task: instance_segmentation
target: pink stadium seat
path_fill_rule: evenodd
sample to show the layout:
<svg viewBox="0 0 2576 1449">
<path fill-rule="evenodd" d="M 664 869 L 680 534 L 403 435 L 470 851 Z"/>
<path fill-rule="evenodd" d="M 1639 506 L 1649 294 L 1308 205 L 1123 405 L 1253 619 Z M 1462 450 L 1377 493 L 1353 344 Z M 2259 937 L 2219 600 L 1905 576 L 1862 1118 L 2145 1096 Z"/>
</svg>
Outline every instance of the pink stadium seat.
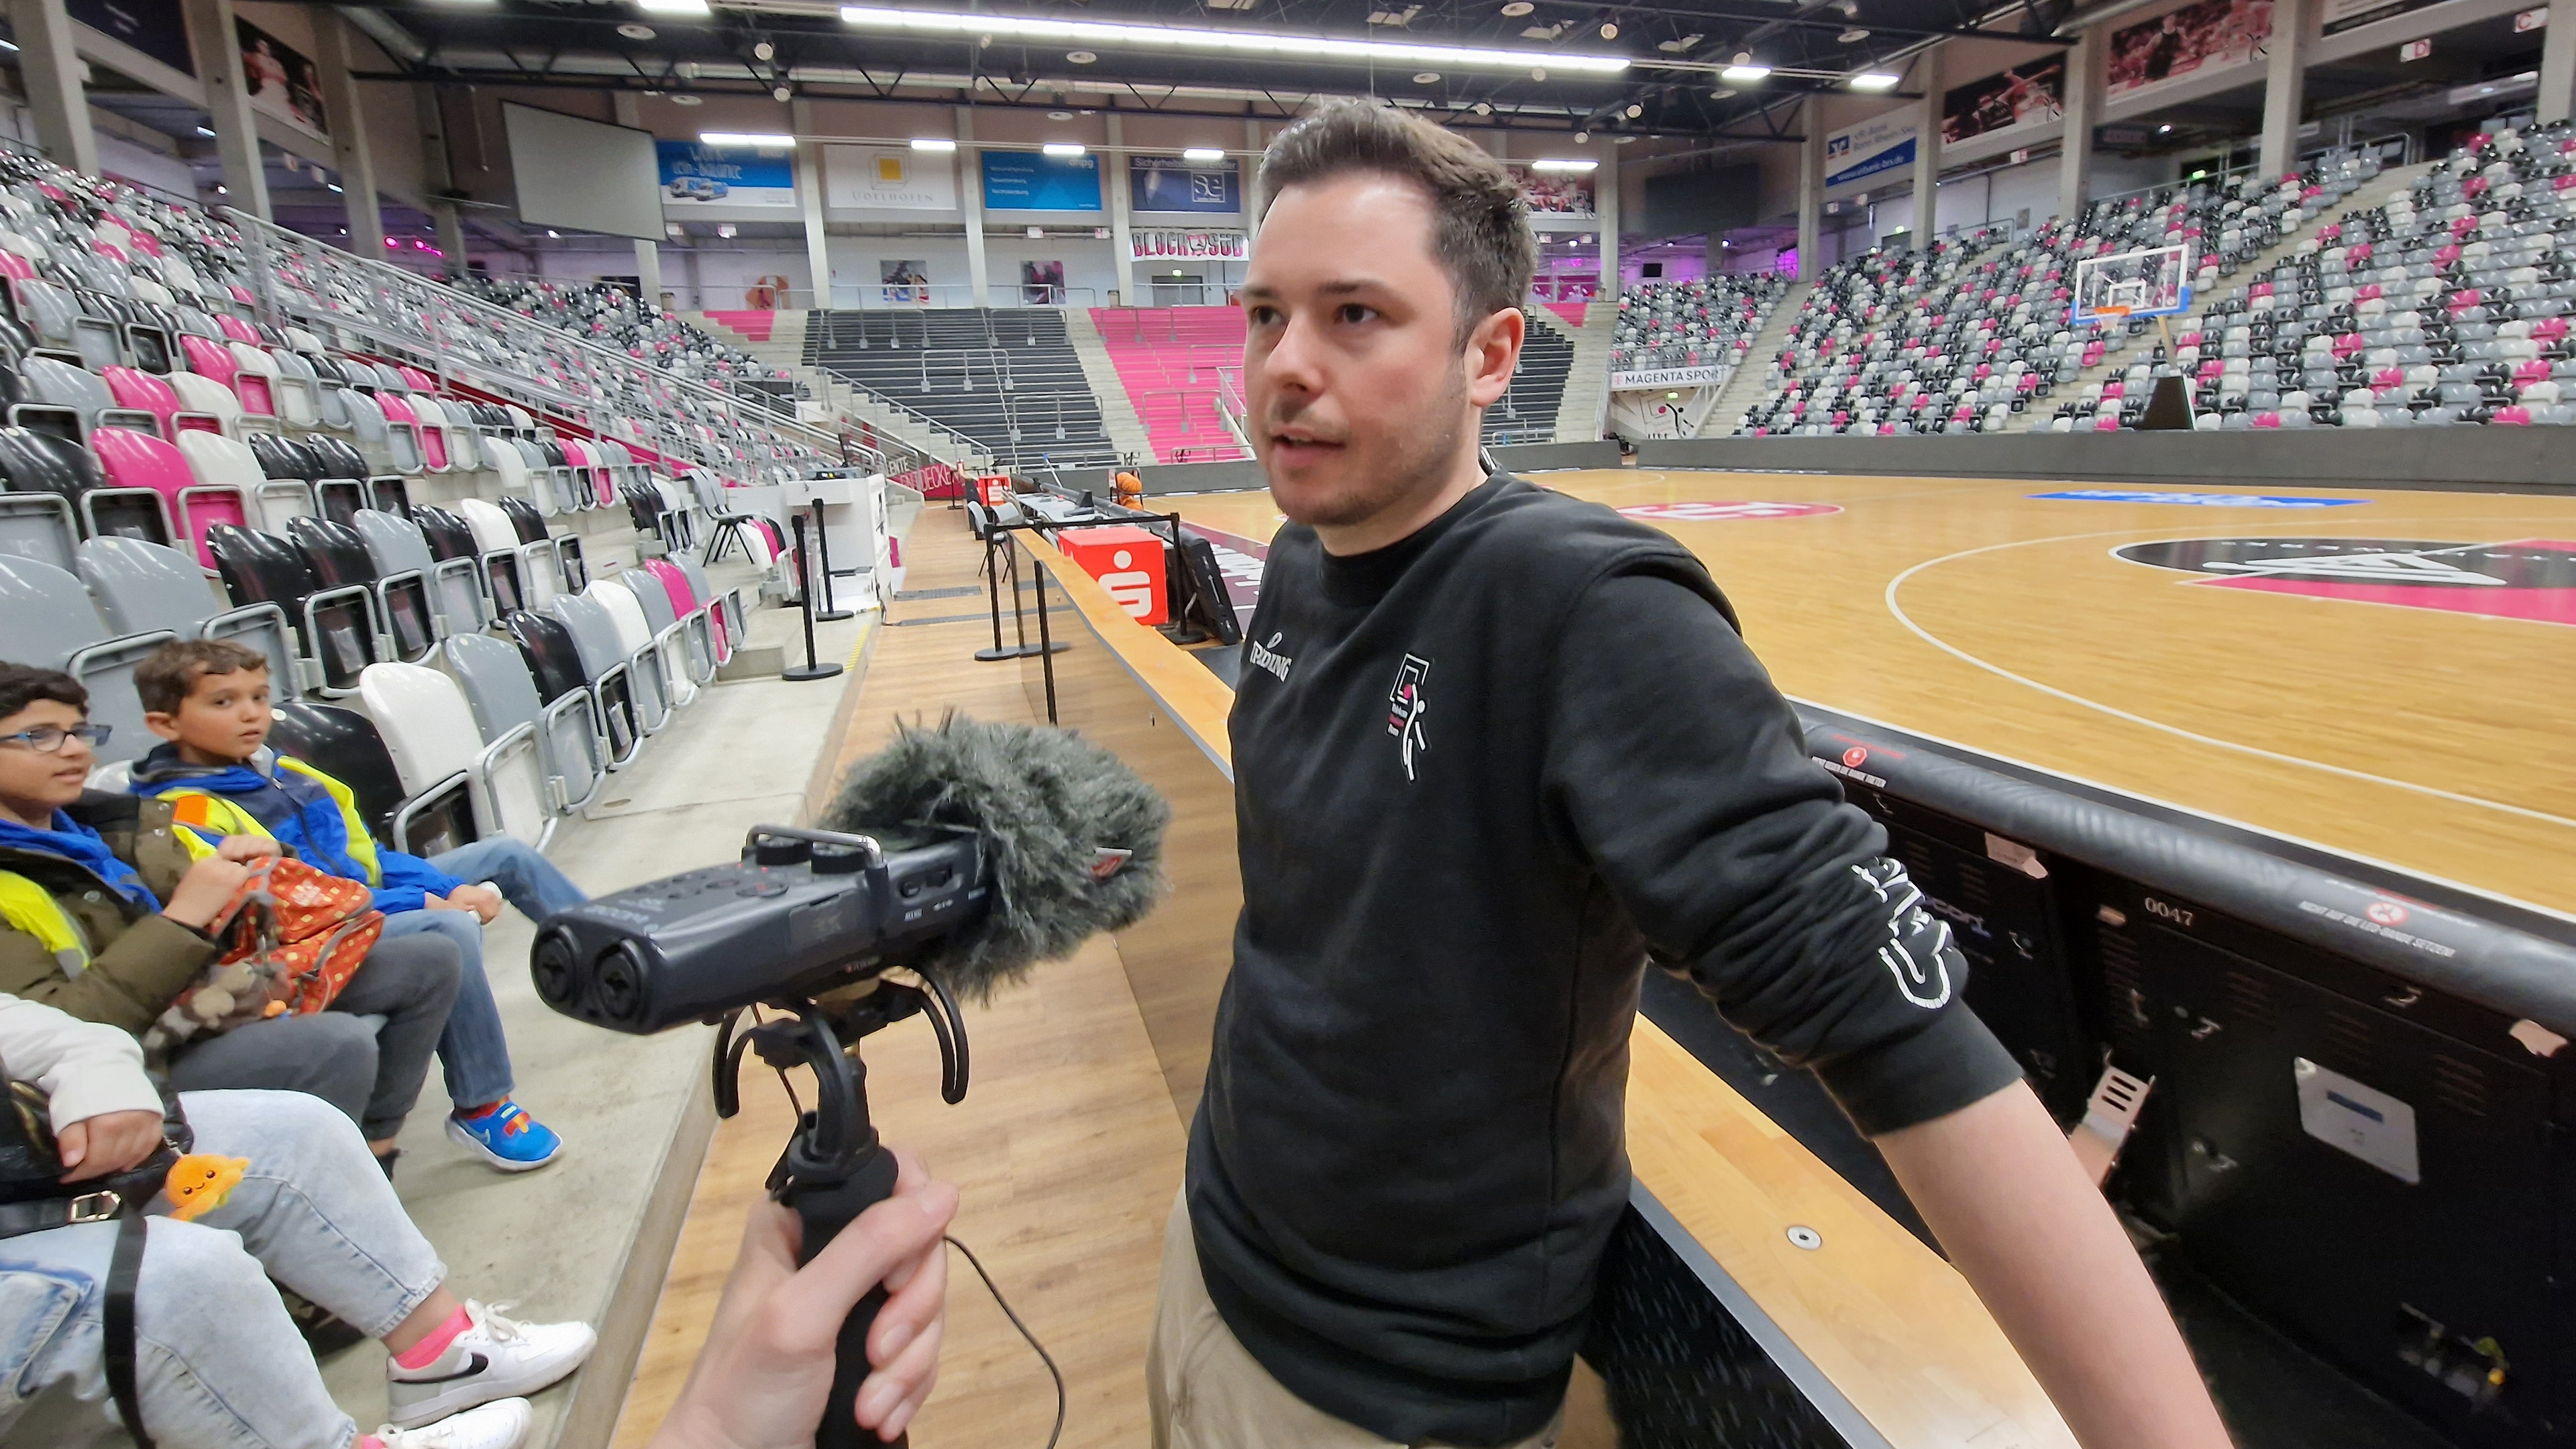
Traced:
<svg viewBox="0 0 2576 1449">
<path fill-rule="evenodd" d="M 694 611 L 698 606 L 694 592 L 684 571 L 664 558 L 644 561 L 642 566 L 660 580 L 670 597 L 675 614 L 684 615 Z"/>
<path fill-rule="evenodd" d="M 2262 412 L 2252 415 L 2250 426 L 2259 429 L 2279 429 L 2282 425 L 2279 412 Z"/>
<path fill-rule="evenodd" d="M 256 329 L 240 317 L 227 313 L 214 318 L 217 324 L 229 340 L 257 346 L 261 340 Z"/>
<path fill-rule="evenodd" d="M 2496 410 L 2491 420 L 2493 424 L 2511 426 L 2531 426 L 2533 421 L 2530 410 L 2525 406 L 2518 404 L 2502 406 Z"/>
<path fill-rule="evenodd" d="M 148 411 L 158 420 L 163 438 L 174 438 L 178 429 L 176 414 L 182 410 L 179 400 L 169 384 L 156 376 L 123 366 L 108 366 L 101 373 L 118 408 Z"/>
<path fill-rule="evenodd" d="M 438 391 L 436 381 L 428 374 L 410 365 L 396 364 L 396 371 L 414 391 L 436 395 Z"/>
<path fill-rule="evenodd" d="M 180 451 L 169 443 L 137 430 L 110 426 L 94 429 L 89 442 L 109 487 L 149 489 L 163 496 L 178 530 L 206 568 L 213 569 L 215 561 L 205 542 L 207 529 L 218 522 L 248 527 L 248 507 L 238 486 L 199 483 Z"/>
<path fill-rule="evenodd" d="M 218 382 L 228 390 L 233 390 L 239 363 L 226 344 L 192 334 L 184 334 L 179 339 L 183 356 L 190 370 Z"/>
</svg>

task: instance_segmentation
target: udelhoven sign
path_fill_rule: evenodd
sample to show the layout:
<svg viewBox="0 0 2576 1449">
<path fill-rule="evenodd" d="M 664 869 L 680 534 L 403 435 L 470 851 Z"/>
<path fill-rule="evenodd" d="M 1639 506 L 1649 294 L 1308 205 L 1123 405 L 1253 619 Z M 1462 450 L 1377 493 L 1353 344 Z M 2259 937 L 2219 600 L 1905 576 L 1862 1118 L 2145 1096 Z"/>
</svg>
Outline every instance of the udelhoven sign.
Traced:
<svg viewBox="0 0 2576 1449">
<path fill-rule="evenodd" d="M 1610 387 L 1615 391 L 1707 386 L 1716 381 L 1719 370 L 1715 365 L 1614 373 L 1610 379 Z"/>
</svg>

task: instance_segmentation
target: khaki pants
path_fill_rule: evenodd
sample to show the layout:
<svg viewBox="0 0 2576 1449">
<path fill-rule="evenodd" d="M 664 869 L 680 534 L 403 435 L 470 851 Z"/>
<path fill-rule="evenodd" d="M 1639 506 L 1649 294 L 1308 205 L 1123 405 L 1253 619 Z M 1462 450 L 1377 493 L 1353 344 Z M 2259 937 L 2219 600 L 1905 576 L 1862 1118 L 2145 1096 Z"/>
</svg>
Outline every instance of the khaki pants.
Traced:
<svg viewBox="0 0 2576 1449">
<path fill-rule="evenodd" d="M 1176 1202 L 1166 1233 L 1157 1307 L 1147 1362 L 1148 1389 L 1155 1449 L 1409 1449 L 1314 1408 L 1277 1381 L 1248 1352 L 1223 1321 L 1205 1289 L 1184 1200 Z M 1546 1430 L 1508 1449 L 1555 1449 L 1564 1423 L 1562 1410 Z M 1410 1449 L 1439 1449 L 1426 1443 Z"/>
</svg>

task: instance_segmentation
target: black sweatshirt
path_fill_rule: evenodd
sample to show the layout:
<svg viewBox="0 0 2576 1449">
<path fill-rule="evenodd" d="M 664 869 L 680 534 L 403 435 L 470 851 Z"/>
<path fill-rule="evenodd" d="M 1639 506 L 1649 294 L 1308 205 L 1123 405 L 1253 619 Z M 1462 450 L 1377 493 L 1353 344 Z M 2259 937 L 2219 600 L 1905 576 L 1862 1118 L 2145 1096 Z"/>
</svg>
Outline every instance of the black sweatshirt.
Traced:
<svg viewBox="0 0 2576 1449">
<path fill-rule="evenodd" d="M 1807 755 L 1794 716 L 1736 633 L 1727 605 L 1698 561 L 1668 537 L 1604 509 L 1497 475 L 1412 537 L 1370 555 L 1330 557 L 1309 528 L 1287 525 L 1272 545 L 1231 723 L 1244 903 L 1188 1158 L 1188 1205 L 1209 1292 L 1227 1324 L 1271 1374 L 1310 1404 L 1392 1440 L 1491 1447 L 1539 1432 L 1560 1402 L 1589 1308 L 1599 1257 L 1629 1192 L 1623 1128 L 1628 1036 L 1648 956 L 1688 971 L 1728 1021 L 1793 1063 L 1813 1066 L 1863 1131 L 1877 1134 L 1949 1113 L 2018 1079 L 2017 1065 L 1958 1000 L 1966 965 L 1884 849 L 1884 834 Z"/>
</svg>

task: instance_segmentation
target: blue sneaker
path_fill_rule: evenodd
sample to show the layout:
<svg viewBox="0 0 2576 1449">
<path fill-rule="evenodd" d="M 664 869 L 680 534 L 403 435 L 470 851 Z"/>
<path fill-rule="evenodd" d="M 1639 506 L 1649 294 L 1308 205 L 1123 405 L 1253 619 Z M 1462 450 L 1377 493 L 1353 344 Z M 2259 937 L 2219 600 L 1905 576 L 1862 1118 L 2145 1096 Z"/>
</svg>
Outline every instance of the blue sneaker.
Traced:
<svg viewBox="0 0 2576 1449">
<path fill-rule="evenodd" d="M 562 1142 L 558 1134 L 536 1121 L 528 1112 L 513 1101 L 506 1100 L 491 1110 L 472 1119 L 451 1114 L 447 1120 L 447 1136 L 476 1153 L 490 1166 L 502 1172 L 524 1172 L 545 1166 L 561 1154 Z"/>
</svg>

